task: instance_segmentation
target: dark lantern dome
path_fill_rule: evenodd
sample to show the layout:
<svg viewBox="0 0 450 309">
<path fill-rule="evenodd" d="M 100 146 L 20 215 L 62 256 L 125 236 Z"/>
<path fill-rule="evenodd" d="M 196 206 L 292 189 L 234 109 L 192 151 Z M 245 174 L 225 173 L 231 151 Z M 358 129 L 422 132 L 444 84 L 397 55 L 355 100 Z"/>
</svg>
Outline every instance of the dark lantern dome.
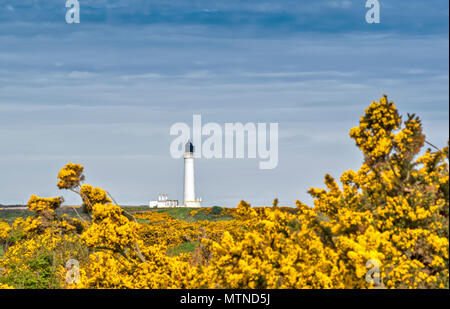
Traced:
<svg viewBox="0 0 450 309">
<path fill-rule="evenodd" d="M 194 147 L 191 141 L 188 141 L 185 146 L 185 152 L 188 153 L 194 153 Z"/>
</svg>

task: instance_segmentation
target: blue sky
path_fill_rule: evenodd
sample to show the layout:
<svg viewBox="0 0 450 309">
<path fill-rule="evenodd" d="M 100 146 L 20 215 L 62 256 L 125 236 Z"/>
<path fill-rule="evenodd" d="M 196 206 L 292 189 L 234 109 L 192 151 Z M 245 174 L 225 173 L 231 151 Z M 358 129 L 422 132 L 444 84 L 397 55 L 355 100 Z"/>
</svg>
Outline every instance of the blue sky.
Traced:
<svg viewBox="0 0 450 309">
<path fill-rule="evenodd" d="M 268 204 L 277 196 L 283 205 L 293 206 L 296 198 L 311 203 L 306 191 L 310 186 L 322 186 L 323 174 L 329 173 L 338 178 L 344 170 L 358 168 L 363 158 L 348 134 L 370 102 L 377 100 L 385 93 L 396 103 L 401 113 L 417 113 L 423 120 L 427 140 L 442 147 L 448 139 L 449 120 L 448 57 L 448 1 L 381 1 L 381 24 L 367 24 L 364 17 L 367 9 L 363 0 L 322 1 L 172 1 L 122 1 L 81 0 L 81 24 L 65 23 L 65 1 L 0 0 L 0 204 L 26 203 L 31 193 L 46 196 L 64 195 L 68 204 L 78 202 L 77 197 L 56 189 L 56 173 L 66 162 L 77 162 L 85 165 L 87 182 L 109 190 L 120 204 L 145 204 L 163 191 L 173 198 L 182 199 L 183 162 L 170 158 L 169 145 L 173 138 L 169 133 L 170 126 L 179 120 L 191 124 L 193 113 L 200 113 L 204 122 L 279 122 L 279 164 L 275 170 L 258 170 L 258 159 L 196 161 L 197 192 L 208 204 L 234 206 L 242 198 L 256 205 Z"/>
</svg>

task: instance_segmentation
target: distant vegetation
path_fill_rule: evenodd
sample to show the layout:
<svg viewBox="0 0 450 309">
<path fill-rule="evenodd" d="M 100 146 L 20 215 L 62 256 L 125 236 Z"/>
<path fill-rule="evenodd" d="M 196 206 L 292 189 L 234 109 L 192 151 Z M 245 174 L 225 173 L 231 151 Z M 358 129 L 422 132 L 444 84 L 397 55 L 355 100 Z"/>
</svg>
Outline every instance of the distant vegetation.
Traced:
<svg viewBox="0 0 450 309">
<path fill-rule="evenodd" d="M 27 209 L 5 209 L 0 207 L 0 220 L 3 220 L 11 224 L 13 222 L 18 218 L 20 217 L 24 219 L 34 215 L 34 212 L 31 211 Z M 65 214 L 70 217 L 75 218 L 79 218 L 80 215 L 82 219 L 87 219 L 87 216 L 79 211 L 78 210 L 78 214 L 75 210 L 74 207 L 64 207 L 56 209 L 56 213 L 59 215 Z"/>
<path fill-rule="evenodd" d="M 225 210 L 227 209 L 218 206 L 214 206 L 210 208 L 184 208 L 180 207 L 176 208 L 160 208 L 156 209 L 145 206 L 122 206 L 121 208 L 130 213 L 152 211 L 162 213 L 167 213 L 171 218 L 188 222 L 194 222 L 202 220 L 214 221 L 227 220 L 231 220 L 234 218 Z M 0 218 L 10 224 L 20 217 L 25 219 L 33 215 L 35 213 L 27 209 L 4 209 L 0 211 Z M 83 214 L 80 207 L 76 207 L 77 211 L 72 207 L 61 207 L 55 211 L 60 215 L 65 214 L 73 218 L 79 218 L 80 215 L 83 219 L 87 219 L 86 214 Z M 138 223 L 146 223 L 146 220 L 142 219 L 138 219 Z"/>
<path fill-rule="evenodd" d="M 159 209 L 155 211 L 160 212 L 164 212 L 174 219 L 181 220 L 189 222 L 194 222 L 203 220 L 212 221 L 232 220 L 233 216 L 225 211 L 224 212 L 222 207 L 215 206 L 211 208 L 173 208 Z"/>
</svg>

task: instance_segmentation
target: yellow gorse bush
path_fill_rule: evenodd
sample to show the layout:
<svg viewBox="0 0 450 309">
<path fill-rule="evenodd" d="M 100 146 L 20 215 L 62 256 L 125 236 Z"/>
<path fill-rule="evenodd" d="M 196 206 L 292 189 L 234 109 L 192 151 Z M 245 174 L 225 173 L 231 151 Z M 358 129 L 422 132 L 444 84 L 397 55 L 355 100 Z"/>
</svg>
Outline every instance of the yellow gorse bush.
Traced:
<svg viewBox="0 0 450 309">
<path fill-rule="evenodd" d="M 7 238 L 11 229 L 11 228 L 8 223 L 1 220 L 0 221 L 0 240 L 3 240 Z"/>
<path fill-rule="evenodd" d="M 80 194 L 82 198 L 83 202 L 82 206 L 84 211 L 88 213 L 92 212 L 93 205 L 98 204 L 96 203 L 103 204 L 108 204 L 112 203 L 111 199 L 107 197 L 107 192 L 103 190 L 100 188 L 94 188 L 94 187 L 87 184 L 85 184 L 81 186 L 80 190 Z"/>
<path fill-rule="evenodd" d="M 80 184 L 84 179 L 84 177 L 83 172 L 84 168 L 82 165 L 78 164 L 69 163 L 67 164 L 66 164 L 64 168 L 63 168 L 59 171 L 58 176 L 59 181 L 58 181 L 57 185 L 59 189 L 74 189 L 80 186 Z"/>
<path fill-rule="evenodd" d="M 384 97 L 368 106 L 358 126 L 350 130 L 350 135 L 364 155 L 364 161 L 358 171 L 348 170 L 341 175 L 339 184 L 330 174 L 325 176 L 325 188 L 311 188 L 308 192 L 314 199 L 314 208 L 297 201 L 296 208 L 280 207 L 274 200 L 273 207 L 253 208 L 242 200 L 236 209 L 219 210 L 234 217 L 234 220 L 189 222 L 175 219 L 166 213 L 154 211 L 138 212 L 133 216 L 114 204 L 106 191 L 84 184 L 83 166 L 69 163 L 58 174 L 58 188 L 71 190 L 81 196 L 84 210 L 91 216 L 88 222 L 57 215 L 54 210 L 63 202 L 57 198 L 49 199 L 32 196 L 27 206 L 36 214 L 26 219 L 18 218 L 11 226 L 0 221 L 0 240 L 5 248 L 5 255 L 0 260 L 0 268 L 5 270 L 0 280 L 0 288 L 17 287 L 124 288 L 449 288 L 448 260 L 449 188 L 448 145 L 440 150 L 427 150 L 417 158 L 425 142 L 420 119 L 412 114 L 403 122 L 394 104 Z M 69 258 L 79 261 L 78 280 L 73 282 L 65 280 L 70 271 L 64 264 Z M 169 250 L 188 243 L 196 245 L 193 253 L 168 254 Z M 203 208 L 190 211 L 191 218 L 197 215 L 214 215 L 218 209 Z M 42 284 L 42 277 L 33 277 L 38 271 L 47 274 L 46 281 Z M 29 274 L 28 285 L 23 284 L 22 273 Z M 47 268 L 36 269 L 36 260 Z"/>
<path fill-rule="evenodd" d="M 46 198 L 38 197 L 34 195 L 32 195 L 29 200 L 27 204 L 29 210 L 36 212 L 51 211 L 53 211 L 60 207 L 60 206 L 63 201 L 64 200 L 60 197 L 50 198 Z"/>
</svg>

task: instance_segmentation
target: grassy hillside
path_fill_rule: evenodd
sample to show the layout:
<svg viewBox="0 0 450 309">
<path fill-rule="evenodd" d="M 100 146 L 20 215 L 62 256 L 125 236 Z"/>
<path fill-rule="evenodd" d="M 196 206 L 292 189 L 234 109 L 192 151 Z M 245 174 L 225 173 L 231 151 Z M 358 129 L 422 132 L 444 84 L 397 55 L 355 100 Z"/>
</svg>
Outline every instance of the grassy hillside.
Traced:
<svg viewBox="0 0 450 309">
<path fill-rule="evenodd" d="M 160 212 L 164 212 L 173 218 L 179 220 L 183 220 L 189 222 L 193 222 L 201 220 L 216 221 L 226 220 L 230 220 L 235 219 L 230 215 L 226 214 L 225 212 L 216 214 L 216 215 L 209 213 L 205 212 L 206 208 L 167 208 L 165 209 L 159 209 L 154 211 Z M 195 210 L 199 212 L 191 216 L 191 212 Z M 222 207 L 219 211 L 222 212 Z"/>
<path fill-rule="evenodd" d="M 34 214 L 34 213 L 26 209 L 17 209 L 10 210 L 12 209 L 5 210 L 7 209 L 3 209 L 1 210 L 0 211 L 0 219 L 5 221 L 11 224 L 18 218 L 21 217 L 25 219 L 30 216 Z M 87 219 L 87 216 L 83 214 L 82 213 L 80 208 L 77 208 L 77 212 L 73 207 L 63 207 L 56 210 L 56 212 L 61 215 L 66 214 L 71 217 L 75 218 L 79 218 L 79 214 L 83 219 Z"/>
<path fill-rule="evenodd" d="M 22 217 L 25 219 L 30 216 L 34 214 L 33 212 L 26 210 L 0 210 L 0 219 L 1 219 L 9 223 L 10 224 L 14 222 L 14 220 L 20 217 Z"/>
</svg>

